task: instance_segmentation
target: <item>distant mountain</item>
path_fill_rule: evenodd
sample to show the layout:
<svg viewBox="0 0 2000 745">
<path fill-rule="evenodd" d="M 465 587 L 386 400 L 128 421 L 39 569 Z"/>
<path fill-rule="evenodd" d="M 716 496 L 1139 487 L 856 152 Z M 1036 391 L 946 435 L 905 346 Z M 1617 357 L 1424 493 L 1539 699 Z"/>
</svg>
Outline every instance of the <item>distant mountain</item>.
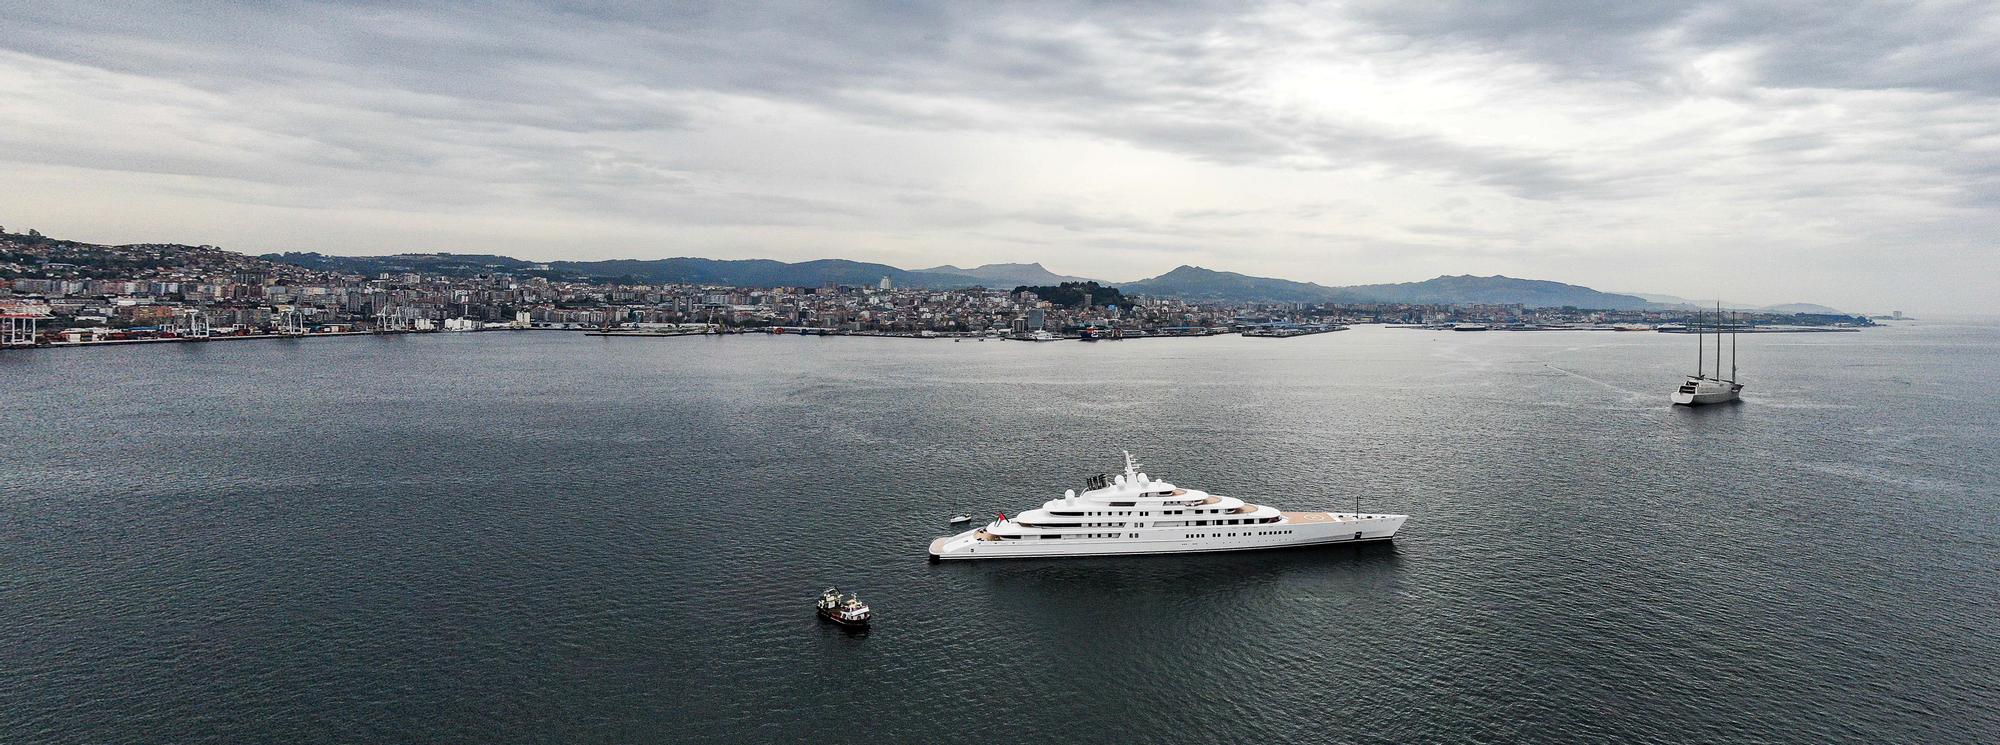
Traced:
<svg viewBox="0 0 2000 745">
<path fill-rule="evenodd" d="M 1335 299 L 1335 289 L 1311 283 L 1251 276 L 1184 265 L 1162 275 L 1120 285 L 1120 289 L 1127 293 L 1223 302 L 1327 302 Z"/>
<path fill-rule="evenodd" d="M 982 281 L 993 287 L 1010 286 L 1057 286 L 1065 282 L 1082 282 L 1099 281 L 1087 278 L 1053 273 L 1038 263 L 994 263 L 968 269 L 947 265 L 918 270 L 922 273 L 971 277 Z"/>
<path fill-rule="evenodd" d="M 1527 307 L 1572 307 L 1609 310 L 1641 309 L 1648 305 L 1648 301 L 1638 296 L 1607 293 L 1584 287 L 1546 280 L 1518 279 L 1499 275 L 1489 276 L 1458 275 L 1437 277 L 1419 282 L 1350 286 L 1337 288 L 1340 294 L 1364 302 L 1387 302 L 1421 304 L 1520 304 Z"/>
<path fill-rule="evenodd" d="M 260 259 L 324 270 L 370 275 L 409 272 L 463 276 L 502 273 L 569 279 L 655 283 L 710 284 L 752 287 L 849 285 L 870 286 L 887 277 L 895 286 L 931 288 L 1050 286 L 1094 280 L 1053 273 L 1038 263 L 989 264 L 969 269 L 948 265 L 910 271 L 884 264 L 835 259 L 789 262 L 764 259 L 724 260 L 689 257 L 646 260 L 532 262 L 505 256 L 473 254 L 419 253 L 364 257 L 334 256 L 315 253 L 264 254 Z M 1159 276 L 1118 285 L 1127 295 L 1149 295 L 1217 302 L 1368 302 L 1425 304 L 1519 304 L 1530 307 L 1573 307 L 1597 309 L 1699 309 L 1703 304 L 1668 295 L 1610 293 L 1558 282 L 1497 276 L 1442 276 L 1418 282 L 1337 287 L 1183 265 Z M 1761 309 L 1784 313 L 1839 313 L 1823 306 L 1795 303 Z"/>
<path fill-rule="evenodd" d="M 1596 309 L 1630 309 L 1646 307 L 1644 298 L 1600 292 L 1589 288 L 1542 280 L 1528 280 L 1505 277 L 1443 276 L 1419 282 L 1336 287 L 1183 266 L 1161 276 L 1120 285 L 1128 293 L 1231 302 L 1370 302 L 1424 304 L 1520 304 L 1530 307 L 1571 306 Z"/>
<path fill-rule="evenodd" d="M 499 272 L 519 272 L 539 264 L 505 256 L 440 253 L 416 254 L 402 254 L 387 256 L 344 256 L 326 255 L 314 252 L 286 252 L 260 255 L 264 260 L 295 265 L 315 270 L 370 274 L 411 272 L 452 276 L 474 276 Z"/>
<path fill-rule="evenodd" d="M 77 276 L 121 276 L 136 269 L 193 265 L 275 269 L 274 264 L 356 274 L 417 273 L 465 277 L 497 273 L 579 280 L 730 285 L 746 287 L 816 287 L 834 284 L 869 287 L 887 277 L 896 287 L 949 288 L 1057 287 L 1066 282 L 1090 282 L 1095 280 L 1053 273 L 1038 263 L 989 264 L 969 269 L 948 265 L 910 271 L 884 264 L 835 259 L 789 262 L 764 259 L 724 260 L 689 257 L 643 260 L 534 262 L 501 255 L 437 253 L 412 253 L 382 256 L 341 256 L 307 252 L 268 253 L 255 258 L 214 247 L 149 244 L 106 246 L 53 239 L 31 231 L 26 234 L 0 233 L 0 263 L 38 265 L 54 262 Z M 1714 305 L 1669 295 L 1638 293 L 1610 293 L 1558 282 L 1494 276 L 1442 276 L 1418 282 L 1337 287 L 1183 265 L 1159 276 L 1117 285 L 1124 293 L 1223 302 L 1255 302 L 1461 304 L 1519 304 L 1530 307 L 1574 307 L 1596 309 L 1698 309 Z M 1758 307 L 1724 302 L 1726 308 L 1806 315 L 1845 315 L 1821 304 L 1793 303 Z"/>
<path fill-rule="evenodd" d="M 838 259 L 826 259 L 789 263 L 766 259 L 726 260 L 680 257 L 655 260 L 618 260 L 587 262 L 551 261 L 548 265 L 555 271 L 598 278 L 657 283 L 724 284 L 749 287 L 849 285 L 875 285 L 885 276 L 898 287 L 956 288 L 985 284 L 980 279 L 962 275 L 905 270 L 887 265 Z"/>
<path fill-rule="evenodd" d="M 948 288 L 981 285 L 982 280 L 969 276 L 935 272 L 915 272 L 881 264 L 829 259 L 790 263 L 766 259 L 726 260 L 686 257 L 650 260 L 632 260 L 531 262 L 504 256 L 447 254 L 406 254 L 366 257 L 329 256 L 316 253 L 267 254 L 261 258 L 323 270 L 369 274 L 411 272 L 441 274 L 451 276 L 474 276 L 499 272 L 645 283 L 724 284 L 751 287 L 795 286 L 816 287 L 830 284 L 874 285 L 887 276 L 895 286 Z"/>
<path fill-rule="evenodd" d="M 1841 311 L 1826 306 L 1809 303 L 1789 303 L 1767 306 L 1762 310 L 1777 313 L 1830 315 L 1847 315 Z"/>
<path fill-rule="evenodd" d="M 1725 301 L 1719 303 L 1726 310 L 1753 311 L 1763 311 L 1772 313 L 1846 315 L 1844 312 L 1822 305 L 1809 303 L 1791 303 L 1763 306 L 1748 303 Z M 1693 300 L 1670 295 L 1643 293 L 1626 293 L 1645 299 L 1661 308 L 1692 310 L 1714 309 L 1717 300 Z"/>
<path fill-rule="evenodd" d="M 1653 293 L 1625 292 L 1623 294 L 1634 296 L 1655 304 L 1677 306 L 1686 305 L 1692 307 L 1697 303 L 1677 296 Z"/>
</svg>

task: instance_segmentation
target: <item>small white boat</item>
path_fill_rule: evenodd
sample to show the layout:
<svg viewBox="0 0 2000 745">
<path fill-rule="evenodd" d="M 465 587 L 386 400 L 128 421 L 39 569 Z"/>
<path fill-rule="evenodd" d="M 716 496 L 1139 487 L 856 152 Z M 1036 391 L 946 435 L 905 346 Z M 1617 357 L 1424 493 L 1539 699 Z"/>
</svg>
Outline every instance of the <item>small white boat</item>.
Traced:
<svg viewBox="0 0 2000 745">
<path fill-rule="evenodd" d="M 959 524 L 968 523 L 973 520 L 973 516 L 969 514 L 964 514 L 963 513 L 955 516 L 950 519 L 949 523 L 954 525 Z"/>
</svg>

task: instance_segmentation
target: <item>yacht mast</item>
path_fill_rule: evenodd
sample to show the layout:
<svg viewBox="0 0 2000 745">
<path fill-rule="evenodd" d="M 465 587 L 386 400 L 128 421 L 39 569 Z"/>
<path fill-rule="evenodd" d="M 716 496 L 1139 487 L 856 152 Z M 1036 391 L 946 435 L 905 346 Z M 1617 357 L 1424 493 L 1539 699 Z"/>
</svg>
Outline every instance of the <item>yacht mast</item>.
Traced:
<svg viewBox="0 0 2000 745">
<path fill-rule="evenodd" d="M 1715 342 L 1717 350 L 1715 364 L 1715 377 L 1720 379 L 1721 345 L 1721 315 L 1719 299 L 1717 302 L 1715 320 L 1716 318 L 1717 332 Z"/>
<path fill-rule="evenodd" d="M 1705 365 L 1704 351 L 1705 349 L 1705 341 L 1702 335 L 1702 321 L 1698 309 L 1692 322 L 1697 340 L 1697 378 L 1702 376 Z"/>
<path fill-rule="evenodd" d="M 1737 353 L 1736 336 L 1737 331 L 1736 324 L 1732 323 L 1730 338 L 1731 381 L 1733 382 L 1737 376 L 1737 370 L 1736 357 Z"/>
</svg>

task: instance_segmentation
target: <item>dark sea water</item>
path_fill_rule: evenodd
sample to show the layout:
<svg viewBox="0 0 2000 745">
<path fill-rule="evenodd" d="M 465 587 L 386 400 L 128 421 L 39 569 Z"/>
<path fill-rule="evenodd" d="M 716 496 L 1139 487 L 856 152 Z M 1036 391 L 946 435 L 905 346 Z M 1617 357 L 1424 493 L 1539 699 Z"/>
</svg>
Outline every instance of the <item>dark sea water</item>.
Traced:
<svg viewBox="0 0 2000 745">
<path fill-rule="evenodd" d="M 1691 337 L 1642 333 L 1454 333 L 1371 328 L 1288 340 L 1223 338 L 1041 344 L 848 338 L 603 339 L 553 332 L 266 341 L 1 353 L 0 488 L 0 743 L 1018 742 L 2000 742 L 2000 327 L 1925 322 L 1857 334 L 1743 336 L 1744 404 L 1694 410 L 1667 406 L 1667 393 L 1692 363 Z M 926 564 L 925 547 L 952 513 L 1026 509 L 1117 465 L 1128 447 L 1160 478 L 1291 509 L 1367 508 L 1413 516 L 1394 545 L 1210 555 Z M 819 623 L 809 604 L 829 584 L 857 590 L 879 613 L 869 633 Z"/>
</svg>

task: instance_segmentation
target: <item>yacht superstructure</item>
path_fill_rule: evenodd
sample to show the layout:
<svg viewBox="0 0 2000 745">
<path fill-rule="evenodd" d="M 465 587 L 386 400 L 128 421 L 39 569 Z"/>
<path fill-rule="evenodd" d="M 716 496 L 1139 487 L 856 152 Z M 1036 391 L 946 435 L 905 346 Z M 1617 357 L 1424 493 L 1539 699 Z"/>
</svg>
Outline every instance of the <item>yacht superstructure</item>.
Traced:
<svg viewBox="0 0 2000 745">
<path fill-rule="evenodd" d="M 1071 489 L 1064 496 L 1010 518 L 1003 513 L 985 526 L 933 540 L 928 548 L 931 560 L 1119 555 L 1247 550 L 1391 540 L 1408 516 L 1404 515 L 1319 512 L 1290 512 L 1151 479 L 1128 452 L 1123 474 L 1091 476 L 1081 494 Z"/>
</svg>

